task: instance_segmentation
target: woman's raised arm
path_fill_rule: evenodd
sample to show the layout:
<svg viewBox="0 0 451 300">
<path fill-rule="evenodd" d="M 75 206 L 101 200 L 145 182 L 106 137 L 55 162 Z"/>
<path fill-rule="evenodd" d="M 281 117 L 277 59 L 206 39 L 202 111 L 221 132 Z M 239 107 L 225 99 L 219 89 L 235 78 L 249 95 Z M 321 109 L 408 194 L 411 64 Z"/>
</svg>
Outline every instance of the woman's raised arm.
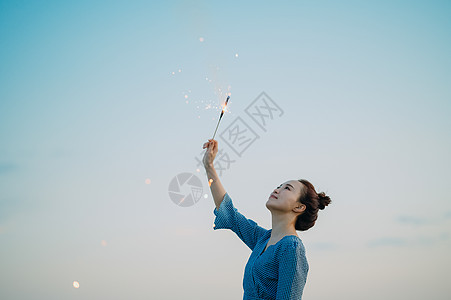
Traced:
<svg viewBox="0 0 451 300">
<path fill-rule="evenodd" d="M 219 209 L 221 203 L 226 193 L 225 189 L 222 185 L 218 175 L 214 167 L 213 161 L 218 151 L 218 142 L 213 139 L 209 139 L 209 142 L 204 143 L 203 148 L 207 148 L 203 158 L 203 162 L 208 178 L 211 191 L 217 209 Z"/>
</svg>

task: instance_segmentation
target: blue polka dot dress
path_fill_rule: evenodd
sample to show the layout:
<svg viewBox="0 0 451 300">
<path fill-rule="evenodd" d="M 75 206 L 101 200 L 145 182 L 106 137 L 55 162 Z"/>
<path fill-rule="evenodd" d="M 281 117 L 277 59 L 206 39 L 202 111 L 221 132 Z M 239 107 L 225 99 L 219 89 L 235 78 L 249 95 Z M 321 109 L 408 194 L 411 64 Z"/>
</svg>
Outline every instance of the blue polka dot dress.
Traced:
<svg viewBox="0 0 451 300">
<path fill-rule="evenodd" d="M 268 230 L 261 227 L 251 219 L 248 219 L 235 208 L 227 192 L 219 208 L 214 207 L 214 213 L 216 217 L 214 223 L 214 230 L 221 229 L 231 229 L 252 251 L 244 271 L 243 284 L 244 294 L 243 299 L 255 300 L 258 299 L 275 299 L 279 300 L 284 299 L 302 299 L 303 290 L 306 282 L 309 266 L 306 258 L 304 245 L 299 237 L 292 235 L 288 235 L 284 237 L 275 244 L 270 246 L 264 251 L 265 248 L 270 238 L 272 229 Z"/>
</svg>

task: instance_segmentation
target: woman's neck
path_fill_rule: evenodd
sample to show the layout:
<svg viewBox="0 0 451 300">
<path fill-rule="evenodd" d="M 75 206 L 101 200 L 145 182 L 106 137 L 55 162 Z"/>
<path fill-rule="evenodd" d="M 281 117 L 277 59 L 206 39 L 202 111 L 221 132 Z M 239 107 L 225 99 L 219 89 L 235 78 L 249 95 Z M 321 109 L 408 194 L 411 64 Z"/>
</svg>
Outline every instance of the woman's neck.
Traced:
<svg viewBox="0 0 451 300">
<path fill-rule="evenodd" d="M 273 214 L 272 217 L 272 223 L 271 238 L 274 239 L 279 239 L 287 235 L 296 235 L 297 237 L 297 233 L 294 226 L 295 219 L 292 220 L 285 215 L 277 215 Z"/>
</svg>

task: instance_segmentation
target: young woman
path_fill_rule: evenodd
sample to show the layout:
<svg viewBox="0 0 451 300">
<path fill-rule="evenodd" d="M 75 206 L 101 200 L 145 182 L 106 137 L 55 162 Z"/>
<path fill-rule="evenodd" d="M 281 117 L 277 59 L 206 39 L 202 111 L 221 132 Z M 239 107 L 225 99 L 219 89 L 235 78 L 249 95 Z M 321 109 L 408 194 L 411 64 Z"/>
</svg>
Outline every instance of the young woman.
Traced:
<svg viewBox="0 0 451 300">
<path fill-rule="evenodd" d="M 245 268 L 243 282 L 244 295 L 242 299 L 302 299 L 303 290 L 306 282 L 309 266 L 306 258 L 304 246 L 296 231 L 304 231 L 312 227 L 315 223 L 319 209 L 324 209 L 332 200 L 323 192 L 317 193 L 311 183 L 306 180 L 289 180 L 275 188 L 265 204 L 272 214 L 272 229 L 264 229 L 252 220 L 248 219 L 235 208 L 230 197 L 222 185 L 212 163 L 218 151 L 218 142 L 211 139 L 202 146 L 206 150 L 203 159 L 208 178 L 211 183 L 210 187 L 216 207 L 213 211 L 215 215 L 214 229 L 231 229 L 252 251 Z"/>
</svg>

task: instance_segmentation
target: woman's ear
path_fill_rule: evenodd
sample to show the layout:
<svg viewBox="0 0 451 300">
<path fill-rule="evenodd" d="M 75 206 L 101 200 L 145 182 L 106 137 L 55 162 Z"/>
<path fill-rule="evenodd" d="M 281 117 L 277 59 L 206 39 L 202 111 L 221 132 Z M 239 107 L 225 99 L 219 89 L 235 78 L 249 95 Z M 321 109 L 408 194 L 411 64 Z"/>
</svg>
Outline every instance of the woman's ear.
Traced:
<svg viewBox="0 0 451 300">
<path fill-rule="evenodd" d="M 303 204 L 299 204 L 298 206 L 294 208 L 295 212 L 300 213 L 304 212 L 306 208 L 307 207 Z"/>
</svg>

